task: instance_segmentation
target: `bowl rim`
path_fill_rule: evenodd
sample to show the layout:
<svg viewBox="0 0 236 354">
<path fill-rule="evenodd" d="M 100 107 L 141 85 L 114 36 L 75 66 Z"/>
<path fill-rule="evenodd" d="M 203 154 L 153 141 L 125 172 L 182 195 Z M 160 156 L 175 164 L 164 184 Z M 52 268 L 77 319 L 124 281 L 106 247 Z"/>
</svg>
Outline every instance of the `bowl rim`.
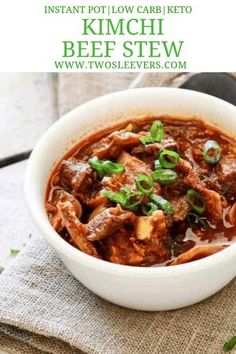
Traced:
<svg viewBox="0 0 236 354">
<path fill-rule="evenodd" d="M 49 141 L 51 136 L 56 134 L 63 127 L 68 124 L 69 120 L 73 120 L 76 114 L 77 116 L 80 110 L 87 106 L 95 105 L 103 103 L 107 98 L 111 99 L 115 99 L 128 94 L 135 94 L 137 92 L 145 94 L 152 92 L 158 93 L 163 92 L 170 92 L 173 94 L 181 92 L 184 95 L 198 99 L 204 99 L 211 104 L 215 104 L 229 110 L 230 109 L 236 113 L 236 107 L 229 103 L 220 99 L 207 94 L 181 88 L 161 87 L 145 87 L 119 91 L 104 95 L 89 101 L 77 107 L 63 116 L 50 127 L 42 136 L 33 150 L 27 164 L 24 181 L 24 192 L 27 208 L 35 224 L 41 235 L 63 256 L 67 257 L 88 268 L 92 268 L 105 273 L 110 273 L 117 275 L 132 277 L 148 278 L 180 276 L 189 273 L 198 272 L 225 262 L 236 256 L 236 243 L 210 256 L 191 262 L 168 267 L 160 266 L 146 267 L 121 265 L 98 259 L 83 252 L 74 247 L 64 240 L 52 227 L 49 222 L 47 217 L 42 217 L 44 206 L 41 205 L 41 216 L 38 206 L 40 201 L 35 200 L 35 192 L 37 188 L 34 182 L 34 177 L 38 166 L 37 162 L 41 155 L 41 152 L 45 144 L 51 145 Z"/>
</svg>

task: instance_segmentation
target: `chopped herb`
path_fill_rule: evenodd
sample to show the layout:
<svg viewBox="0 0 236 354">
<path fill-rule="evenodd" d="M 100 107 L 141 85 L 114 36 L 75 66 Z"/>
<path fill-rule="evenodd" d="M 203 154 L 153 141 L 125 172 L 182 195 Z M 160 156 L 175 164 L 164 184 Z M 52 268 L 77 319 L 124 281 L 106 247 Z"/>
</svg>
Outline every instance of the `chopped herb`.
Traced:
<svg viewBox="0 0 236 354">
<path fill-rule="evenodd" d="M 152 143 L 154 143 L 154 141 L 150 133 L 145 134 L 147 135 L 141 137 L 140 140 L 144 145 Z"/>
<path fill-rule="evenodd" d="M 235 347 L 236 343 L 236 336 L 234 336 L 226 342 L 224 343 L 223 350 L 226 351 L 230 351 Z"/>
<path fill-rule="evenodd" d="M 192 189 L 190 189 L 187 191 L 187 195 L 188 199 L 187 201 L 190 206 L 197 214 L 201 216 L 204 213 L 205 209 L 205 202 L 201 195 L 196 191 Z"/>
<path fill-rule="evenodd" d="M 135 181 L 137 189 L 143 194 L 145 195 L 149 195 L 153 192 L 154 188 L 154 183 L 151 177 L 142 174 L 135 177 Z"/>
<path fill-rule="evenodd" d="M 150 133 L 153 138 L 155 142 L 161 142 L 162 138 L 163 140 L 164 132 L 164 127 L 162 122 L 158 120 L 153 122 L 151 127 L 150 129 Z"/>
<path fill-rule="evenodd" d="M 5 267 L 0 266 L 0 274 L 3 272 L 4 268 Z"/>
<path fill-rule="evenodd" d="M 16 256 L 20 251 L 19 249 L 12 249 L 14 248 L 10 249 L 10 253 L 12 256 Z"/>
<path fill-rule="evenodd" d="M 214 165 L 218 163 L 220 159 L 221 155 L 221 148 L 219 144 L 214 140 L 208 140 L 204 145 L 203 149 L 204 155 L 204 159 L 206 163 L 210 165 Z"/>
<path fill-rule="evenodd" d="M 153 170 L 152 176 L 154 180 L 157 180 L 160 184 L 165 185 L 169 184 L 174 181 L 179 177 L 177 175 L 173 170 L 169 169 L 161 169 L 159 168 L 154 171 Z"/>
<path fill-rule="evenodd" d="M 175 209 L 173 207 L 170 202 L 158 195 L 154 194 L 153 193 L 150 197 L 151 201 L 158 206 L 158 208 L 162 210 L 167 214 L 173 215 L 175 213 Z"/>
<path fill-rule="evenodd" d="M 151 202 L 150 202 L 146 204 L 143 204 L 142 206 L 142 210 L 143 214 L 148 215 L 146 216 L 150 216 L 152 215 L 154 211 L 158 210 L 158 206 L 155 204 Z"/>
<path fill-rule="evenodd" d="M 158 120 L 152 123 L 150 130 L 146 135 L 140 138 L 140 140 L 144 145 L 146 144 L 158 142 L 159 144 L 163 138 L 164 134 L 164 127 L 162 122 Z"/>
<path fill-rule="evenodd" d="M 160 152 L 159 160 L 162 167 L 168 169 L 172 169 L 176 167 L 178 163 L 180 157 L 178 153 L 174 151 L 166 149 L 162 149 Z"/>
<path fill-rule="evenodd" d="M 126 208 L 134 211 L 137 207 L 142 201 L 141 193 L 137 192 L 134 192 L 128 188 L 121 188 L 120 192 L 115 192 L 106 190 L 106 189 L 101 191 L 101 195 L 106 197 L 112 201 L 118 204 L 120 204 Z"/>
<path fill-rule="evenodd" d="M 113 162 L 109 160 L 103 161 L 104 160 L 99 160 L 95 155 L 94 157 L 88 160 L 89 165 L 94 169 L 96 170 L 100 178 L 104 177 L 106 175 L 111 176 L 111 175 L 125 172 L 125 169 L 123 165 L 122 164 Z"/>
<path fill-rule="evenodd" d="M 32 235 L 33 234 L 29 234 L 28 238 L 31 239 Z"/>
</svg>

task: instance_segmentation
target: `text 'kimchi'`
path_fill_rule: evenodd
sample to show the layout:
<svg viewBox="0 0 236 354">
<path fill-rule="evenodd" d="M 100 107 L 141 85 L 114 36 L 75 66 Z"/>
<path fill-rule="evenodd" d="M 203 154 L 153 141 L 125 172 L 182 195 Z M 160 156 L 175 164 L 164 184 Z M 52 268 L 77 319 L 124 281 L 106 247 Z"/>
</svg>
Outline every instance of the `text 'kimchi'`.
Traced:
<svg viewBox="0 0 236 354">
<path fill-rule="evenodd" d="M 49 180 L 46 196 L 46 208 L 49 219 L 53 227 L 63 239 L 86 254 L 114 263 L 135 266 L 157 266 L 176 265 L 196 260 L 213 254 L 228 246 L 236 235 L 236 140 L 198 118 L 148 117 L 141 120 L 132 120 L 96 133 L 80 141 L 55 167 Z"/>
</svg>

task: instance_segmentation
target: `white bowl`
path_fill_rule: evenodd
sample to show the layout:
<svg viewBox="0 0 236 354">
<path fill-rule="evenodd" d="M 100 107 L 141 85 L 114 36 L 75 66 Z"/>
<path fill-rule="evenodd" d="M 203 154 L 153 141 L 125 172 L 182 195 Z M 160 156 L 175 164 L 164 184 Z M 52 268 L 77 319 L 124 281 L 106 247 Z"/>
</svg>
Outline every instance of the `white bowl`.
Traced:
<svg viewBox="0 0 236 354">
<path fill-rule="evenodd" d="M 121 120 L 142 116 L 166 114 L 175 115 L 193 115 L 203 117 L 206 121 L 219 125 L 226 131 L 236 136 L 236 108 L 230 104 L 208 95 L 182 89 L 164 88 L 143 88 L 114 93 L 96 99 L 80 106 L 66 115 L 53 125 L 43 136 L 35 148 L 28 162 L 25 179 L 25 194 L 29 211 L 38 229 L 45 238 L 54 248 L 66 266 L 75 277 L 89 289 L 99 296 L 116 304 L 130 308 L 141 310 L 170 310 L 190 305 L 200 301 L 212 295 L 225 286 L 236 274 L 236 243 L 230 246 L 222 251 L 206 258 L 189 263 L 170 267 L 134 267 L 114 264 L 94 258 L 78 250 L 62 239 L 54 230 L 50 224 L 44 206 L 45 190 L 49 176 L 56 161 L 81 138 L 95 130 Z"/>
</svg>

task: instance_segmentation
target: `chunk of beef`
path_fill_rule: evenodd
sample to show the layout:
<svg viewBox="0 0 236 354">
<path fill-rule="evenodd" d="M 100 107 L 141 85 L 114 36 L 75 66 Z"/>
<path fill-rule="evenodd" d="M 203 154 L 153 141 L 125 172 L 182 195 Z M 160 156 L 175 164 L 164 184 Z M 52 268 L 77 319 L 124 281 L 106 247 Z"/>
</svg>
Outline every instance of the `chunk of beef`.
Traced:
<svg viewBox="0 0 236 354">
<path fill-rule="evenodd" d="M 101 159 L 113 158 L 117 158 L 121 152 L 124 148 L 131 148 L 140 144 L 140 135 L 132 132 L 131 130 L 132 128 L 130 124 L 126 129 L 116 131 L 110 134 L 99 142 L 99 147 L 94 151 L 93 156 L 96 156 Z"/>
<path fill-rule="evenodd" d="M 193 167 L 190 162 L 181 158 L 180 158 L 176 168 L 177 172 L 181 173 L 180 174 L 179 183 L 189 187 L 196 188 L 201 182 L 199 177 L 195 170 L 194 171 Z"/>
<path fill-rule="evenodd" d="M 124 210 L 119 206 L 112 208 L 108 208 L 99 213 L 93 218 L 89 222 L 87 225 L 88 229 L 88 234 L 87 238 L 91 241 L 100 240 L 112 234 L 117 231 L 121 225 L 128 224 L 133 224 L 137 218 L 135 214 L 129 211 Z"/>
<path fill-rule="evenodd" d="M 135 234 L 131 233 L 127 234 L 127 230 L 121 230 L 113 235 L 111 238 L 106 239 L 106 243 L 105 245 L 107 252 L 107 259 L 112 262 L 122 264 L 137 266 L 148 266 L 166 261 L 169 257 L 170 253 L 168 249 L 164 245 L 166 237 L 166 228 L 164 215 L 162 211 L 155 211 L 151 217 L 144 219 L 145 217 L 138 218 L 135 230 Z"/>
<path fill-rule="evenodd" d="M 217 170 L 219 181 L 221 185 L 222 189 L 222 192 L 226 197 L 227 198 L 231 200 L 235 200 L 236 194 L 236 156 L 234 155 L 226 155 L 219 161 Z"/>
<path fill-rule="evenodd" d="M 106 206 L 106 201 L 105 203 L 99 204 L 91 213 L 89 217 L 88 221 L 90 221 L 94 218 L 99 214 L 103 212 L 104 210 L 105 212 Z"/>
<path fill-rule="evenodd" d="M 203 258 L 211 255 L 220 251 L 226 247 L 225 245 L 200 245 L 192 248 L 186 252 L 183 253 L 167 264 L 168 265 L 176 265 L 186 263 Z"/>
<path fill-rule="evenodd" d="M 204 182 L 207 188 L 215 191 L 219 193 L 221 193 L 221 189 L 222 189 L 217 176 L 213 171 L 209 176 L 202 176 L 202 182 Z"/>
<path fill-rule="evenodd" d="M 157 234 L 159 238 L 161 238 L 165 237 L 167 231 L 166 227 L 165 218 L 163 211 L 159 210 L 157 210 L 150 216 L 144 216 L 138 217 L 135 227 L 135 231 L 136 237 L 140 240 L 144 240 L 148 239 L 150 240 L 154 235 L 154 239 L 155 238 Z"/>
<path fill-rule="evenodd" d="M 61 222 L 61 218 L 60 214 L 59 214 L 56 206 L 51 202 L 47 202 L 46 204 L 46 208 L 48 215 L 49 220 L 53 228 L 58 232 L 62 231 L 63 227 Z"/>
<path fill-rule="evenodd" d="M 226 222 L 228 222 L 231 224 L 229 225 L 236 226 L 236 202 L 234 202 L 232 206 L 230 208 L 226 216 Z"/>
<path fill-rule="evenodd" d="M 117 161 L 119 163 L 123 164 L 124 166 L 126 171 L 131 177 L 133 179 L 138 175 L 140 174 L 151 175 L 152 171 L 151 170 L 145 162 L 133 156 L 128 153 L 123 151 L 120 155 Z"/>
<path fill-rule="evenodd" d="M 127 231 L 121 231 L 114 234 L 112 238 L 107 239 L 106 249 L 107 253 L 107 259 L 111 262 L 125 265 L 138 266 L 150 266 L 156 264 L 161 263 L 169 259 L 170 252 L 165 246 L 156 240 L 156 242 L 150 242 L 142 241 L 138 240 L 134 237 L 127 235 Z"/>
<path fill-rule="evenodd" d="M 102 204 L 107 204 L 107 198 L 101 195 L 100 194 L 101 190 L 99 190 L 99 191 L 90 195 L 86 195 L 85 193 L 80 193 L 78 194 L 78 198 L 83 201 L 83 203 L 87 205 L 89 207 L 93 209 L 97 207 Z"/>
<path fill-rule="evenodd" d="M 181 196 L 169 200 L 175 211 L 175 212 L 172 217 L 174 222 L 182 221 L 186 219 L 187 215 L 191 208 L 190 207 L 187 201 L 187 197 L 185 196 Z"/>
<path fill-rule="evenodd" d="M 71 238 L 76 246 L 82 251 L 92 256 L 99 258 L 101 258 L 92 242 L 90 242 L 87 238 L 88 233 L 88 229 L 86 225 L 82 224 L 79 220 L 76 215 L 76 213 L 72 204 L 70 201 L 66 201 L 62 202 L 61 201 L 57 203 L 57 207 L 61 217 L 63 223 L 69 233 Z"/>
<path fill-rule="evenodd" d="M 82 206 L 80 202 L 72 195 L 60 189 L 57 189 L 54 193 L 53 203 L 48 203 L 47 206 L 47 210 L 49 215 L 49 219 L 54 229 L 58 232 L 62 230 L 63 229 L 63 225 L 61 215 L 58 210 L 57 205 L 58 202 L 67 202 L 67 201 L 71 203 L 71 207 L 74 211 L 77 217 L 80 218 L 82 215 Z"/>
<path fill-rule="evenodd" d="M 199 177 L 192 167 L 191 163 L 184 159 L 180 158 L 175 170 L 176 170 L 178 177 L 176 180 L 169 185 L 165 186 L 162 186 L 162 189 L 161 194 L 168 200 L 173 198 L 174 197 L 178 197 L 181 195 L 185 195 L 188 189 L 192 188 L 194 190 L 197 185 L 201 184 L 201 179 L 200 181 Z"/>
<path fill-rule="evenodd" d="M 206 210 L 206 215 L 210 222 L 216 225 L 223 222 L 223 213 L 222 200 L 220 194 L 212 190 L 210 190 L 200 185 L 195 189 L 200 193 L 203 198 L 205 202 Z"/>
<path fill-rule="evenodd" d="M 61 165 L 59 172 L 59 182 L 62 187 L 68 188 L 74 192 L 75 194 L 89 190 L 92 186 L 95 178 L 95 174 L 92 169 L 87 162 L 83 161 L 79 161 L 73 157 L 66 160 L 64 160 Z"/>
<path fill-rule="evenodd" d="M 177 166 L 177 170 L 181 171 L 183 174 L 183 178 L 179 182 L 186 186 L 194 189 L 199 192 L 202 196 L 205 202 L 206 207 L 206 211 L 208 218 L 212 223 L 217 224 L 222 221 L 223 217 L 223 212 L 221 196 L 213 190 L 208 189 L 203 181 L 201 181 L 199 177 L 192 167 L 190 163 L 185 160 L 181 159 L 180 160 Z"/>
<path fill-rule="evenodd" d="M 203 158 L 203 144 L 201 143 L 197 143 L 199 144 L 195 144 L 187 148 L 184 152 L 184 154 L 187 159 L 191 164 L 195 172 L 200 176 L 202 175 L 207 176 L 211 171 L 211 167 L 205 163 L 204 159 Z"/>
</svg>

